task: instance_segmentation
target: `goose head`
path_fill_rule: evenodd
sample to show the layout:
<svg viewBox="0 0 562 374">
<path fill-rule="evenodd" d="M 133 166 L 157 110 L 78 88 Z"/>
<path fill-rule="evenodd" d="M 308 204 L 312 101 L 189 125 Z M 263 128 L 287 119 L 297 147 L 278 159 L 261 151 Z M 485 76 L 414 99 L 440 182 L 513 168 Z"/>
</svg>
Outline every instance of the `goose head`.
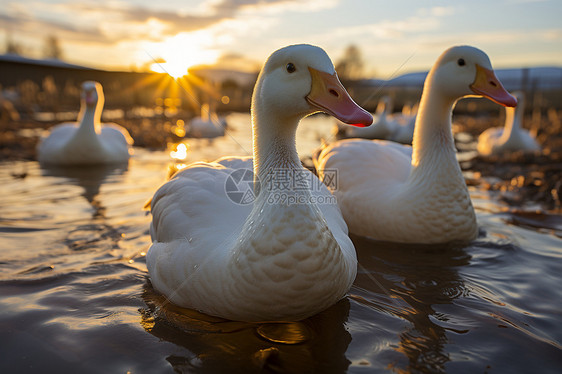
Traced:
<svg viewBox="0 0 562 374">
<path fill-rule="evenodd" d="M 289 46 L 275 51 L 267 60 L 258 78 L 252 101 L 252 111 L 268 110 L 269 114 L 282 120 L 299 119 L 314 113 L 321 111 L 331 115 L 345 123 L 363 127 L 372 124 L 372 116 L 353 101 L 339 80 L 331 60 L 323 49 L 310 45 L 301 44 Z"/>
<path fill-rule="evenodd" d="M 85 107 L 88 108 L 94 109 L 101 112 L 104 104 L 104 97 L 102 85 L 98 82 L 92 81 L 86 81 L 82 83 L 81 99 Z"/>
<path fill-rule="evenodd" d="M 457 46 L 448 49 L 441 55 L 429 73 L 428 80 L 437 89 L 444 95 L 454 101 L 460 98 L 468 96 L 483 96 L 497 103 L 507 107 L 514 107 L 518 104 L 516 98 L 509 94 L 502 85 L 494 73 L 490 60 L 484 52 L 476 48 L 469 46 Z"/>
</svg>

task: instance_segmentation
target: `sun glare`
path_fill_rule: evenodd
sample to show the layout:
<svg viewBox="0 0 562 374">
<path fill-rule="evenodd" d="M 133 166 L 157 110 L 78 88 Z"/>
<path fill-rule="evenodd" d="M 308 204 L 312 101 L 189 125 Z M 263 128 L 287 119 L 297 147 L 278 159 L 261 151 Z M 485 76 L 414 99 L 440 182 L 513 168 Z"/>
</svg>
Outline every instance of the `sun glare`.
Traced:
<svg viewBox="0 0 562 374">
<path fill-rule="evenodd" d="M 219 51 L 206 47 L 212 44 L 211 36 L 201 31 L 200 32 L 182 33 L 155 44 L 149 47 L 155 57 L 163 58 L 164 62 L 156 62 L 151 65 L 151 70 L 160 73 L 166 73 L 175 78 L 181 77 L 187 74 L 189 68 L 196 65 L 205 64 L 214 64 L 219 56 Z"/>
<path fill-rule="evenodd" d="M 166 62 L 161 62 L 153 63 L 150 68 L 153 72 L 162 73 L 166 73 L 176 79 L 183 76 L 187 74 L 188 66 L 185 66 L 181 61 L 177 60 L 176 61 Z"/>
<path fill-rule="evenodd" d="M 187 144 L 183 143 L 179 143 L 176 147 L 176 149 L 171 151 L 170 154 L 171 157 L 176 160 L 184 160 L 187 158 L 189 147 Z"/>
</svg>

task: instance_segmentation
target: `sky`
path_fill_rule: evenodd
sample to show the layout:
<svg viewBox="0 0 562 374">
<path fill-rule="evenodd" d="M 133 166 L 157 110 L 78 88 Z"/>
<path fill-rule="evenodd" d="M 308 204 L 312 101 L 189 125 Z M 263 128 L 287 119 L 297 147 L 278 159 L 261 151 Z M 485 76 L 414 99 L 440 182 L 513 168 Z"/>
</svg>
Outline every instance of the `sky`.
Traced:
<svg viewBox="0 0 562 374">
<path fill-rule="evenodd" d="M 408 72 L 428 70 L 442 51 L 453 45 L 466 44 L 475 46 L 487 52 L 495 68 L 543 66 L 562 66 L 562 0 L 439 1 L 402 0 L 170 0 L 160 1 L 138 0 L 2 0 L 0 11 L 0 53 L 4 53 L 6 41 L 11 40 L 23 48 L 23 55 L 40 59 L 47 36 L 56 36 L 62 49 L 64 61 L 85 66 L 113 70 L 143 70 L 164 58 L 168 72 L 184 71 L 191 65 L 207 64 L 247 71 L 257 70 L 270 53 L 283 46 L 298 43 L 315 44 L 325 49 L 336 63 L 349 45 L 357 45 L 363 58 L 366 77 L 387 79 Z"/>
</svg>

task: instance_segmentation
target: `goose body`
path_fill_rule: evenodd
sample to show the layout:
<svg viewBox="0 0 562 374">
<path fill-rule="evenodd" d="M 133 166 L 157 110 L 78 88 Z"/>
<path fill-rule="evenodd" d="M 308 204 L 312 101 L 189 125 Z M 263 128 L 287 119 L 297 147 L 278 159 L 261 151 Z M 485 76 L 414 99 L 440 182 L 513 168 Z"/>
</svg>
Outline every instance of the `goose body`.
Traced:
<svg viewBox="0 0 562 374">
<path fill-rule="evenodd" d="M 528 152 L 539 151 L 540 147 L 536 140 L 526 129 L 522 128 L 524 109 L 524 94 L 521 92 L 516 92 L 512 94 L 518 99 L 518 106 L 515 108 L 506 108 L 506 115 L 504 127 L 500 127 L 490 128 L 486 130 L 478 137 L 477 150 L 481 155 L 486 155 L 499 154 L 519 151 Z"/>
<path fill-rule="evenodd" d="M 211 111 L 209 104 L 203 104 L 201 107 L 201 116 L 193 118 L 190 122 L 188 135 L 192 137 L 203 138 L 212 138 L 224 136 L 226 127 L 226 121 L 224 117 L 219 117 L 216 112 Z"/>
<path fill-rule="evenodd" d="M 150 230 L 153 242 L 147 254 L 147 265 L 153 286 L 175 304 L 227 319 L 245 321 L 300 320 L 324 310 L 345 296 L 355 278 L 356 270 L 356 254 L 341 213 L 331 194 L 314 175 L 302 167 L 295 148 L 295 132 L 301 118 L 317 111 L 324 111 L 347 123 L 370 124 L 373 118 L 353 102 L 337 78 L 332 62 L 322 49 L 308 45 L 296 45 L 279 49 L 268 58 L 258 78 L 252 98 L 253 157 L 226 157 L 211 163 L 195 163 L 179 172 L 156 192 L 151 203 L 152 222 Z M 253 173 L 254 179 L 260 182 L 259 189 L 247 189 L 233 201 L 233 195 L 224 192 L 253 185 L 247 173 Z M 286 175 L 293 181 L 300 180 L 298 189 L 284 184 Z M 241 197 L 252 191 L 259 191 L 253 201 Z"/>
<path fill-rule="evenodd" d="M 405 113 L 404 108 L 402 114 L 399 119 L 395 120 L 397 124 L 394 131 L 390 137 L 390 140 L 404 144 L 412 144 L 418 106 L 417 104 L 406 112 Z"/>
<path fill-rule="evenodd" d="M 47 137 L 43 138 L 38 146 L 38 159 L 40 163 L 65 166 L 80 165 L 108 164 L 127 163 L 132 152 L 133 140 L 126 129 L 116 124 L 100 122 L 104 103 L 104 97 L 101 83 L 91 81 L 87 81 L 82 84 L 81 109 L 76 123 L 65 123 L 54 126 Z"/>
<path fill-rule="evenodd" d="M 494 75 L 489 59 L 484 52 L 469 46 L 452 47 L 444 52 L 432 68 L 425 82 L 416 122 L 412 147 L 386 141 L 373 141 L 354 139 L 336 142 L 322 150 L 313 160 L 322 180 L 324 169 L 337 169 L 338 183 L 334 191 L 345 219 L 352 233 L 386 241 L 418 243 L 441 243 L 453 241 L 469 241 L 476 238 L 478 231 L 475 214 L 467 188 L 457 160 L 451 127 L 452 110 L 456 101 L 464 96 L 478 94 L 504 105 L 515 106 L 517 100 L 508 94 Z"/>
</svg>

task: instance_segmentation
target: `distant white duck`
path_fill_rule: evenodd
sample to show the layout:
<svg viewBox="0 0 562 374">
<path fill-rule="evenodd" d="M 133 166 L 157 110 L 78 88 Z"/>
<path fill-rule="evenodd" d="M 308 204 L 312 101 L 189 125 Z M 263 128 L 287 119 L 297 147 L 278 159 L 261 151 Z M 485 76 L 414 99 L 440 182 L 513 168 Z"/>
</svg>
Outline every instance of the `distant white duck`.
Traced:
<svg viewBox="0 0 562 374">
<path fill-rule="evenodd" d="M 505 90 L 494 73 L 488 56 L 480 50 L 469 46 L 457 46 L 446 50 L 438 59 L 427 76 L 415 125 L 413 147 L 387 141 L 347 140 L 336 142 L 316 154 L 315 165 L 322 179 L 324 169 L 336 169 L 338 178 L 337 189 L 333 190 L 351 232 L 384 241 L 422 243 L 443 243 L 453 241 L 470 241 L 477 237 L 478 230 L 475 215 L 469 194 L 457 160 L 451 126 L 452 110 L 457 100 L 468 95 L 481 95 L 503 105 L 510 106 L 517 105 L 516 99 Z"/>
<path fill-rule="evenodd" d="M 110 123 L 101 123 L 101 116 L 104 104 L 104 96 L 101 83 L 92 81 L 87 81 L 82 84 L 81 103 L 81 108 L 78 118 L 78 122 L 59 124 L 52 128 L 48 137 L 42 139 L 38 146 L 38 159 L 40 163 L 67 166 L 78 165 L 127 163 L 132 152 L 133 140 L 126 129 L 116 124 Z"/>
<path fill-rule="evenodd" d="M 406 112 L 403 108 L 403 112 L 399 119 L 395 120 L 397 124 L 394 131 L 390 137 L 390 140 L 401 143 L 406 144 L 411 144 L 413 140 L 414 130 L 419 103 L 410 108 Z"/>
<path fill-rule="evenodd" d="M 500 127 L 490 128 L 486 130 L 478 137 L 477 150 L 482 155 L 500 154 L 518 151 L 529 152 L 541 150 L 535 138 L 526 130 L 522 126 L 524 110 L 524 92 L 517 91 L 512 94 L 517 98 L 518 104 L 517 108 L 506 108 L 506 115 L 504 127 Z"/>
<path fill-rule="evenodd" d="M 201 115 L 192 119 L 190 122 L 188 135 L 192 137 L 203 138 L 212 138 L 224 136 L 226 127 L 226 121 L 224 117 L 219 117 L 215 111 L 211 111 L 210 104 L 201 104 Z"/>
<path fill-rule="evenodd" d="M 347 123 L 365 125 L 372 123 L 372 116 L 355 104 L 339 81 L 331 60 L 322 49 L 308 45 L 294 45 L 277 50 L 267 60 L 259 76 L 253 93 L 251 110 L 254 157 L 237 157 L 223 158 L 211 163 L 196 162 L 179 172 L 156 192 L 151 203 L 152 221 L 150 230 L 153 242 L 146 259 L 153 286 L 175 304 L 227 319 L 244 321 L 301 320 L 322 311 L 343 298 L 353 282 L 356 274 L 356 254 L 341 213 L 328 189 L 311 173 L 302 167 L 295 147 L 295 134 L 300 119 L 315 112 L 324 111 Z M 245 180 L 242 176 L 253 171 L 261 183 L 256 200 L 246 205 L 233 202 L 226 191 L 237 191 L 236 183 Z M 292 182 L 299 182 L 298 188 L 288 187 Z"/>
<path fill-rule="evenodd" d="M 393 100 L 388 96 L 383 96 L 377 106 L 373 124 L 368 127 L 348 127 L 346 130 L 346 136 L 352 138 L 356 137 L 370 139 L 388 139 L 393 132 L 394 132 L 397 125 L 395 121 L 391 119 L 391 116 L 393 108 Z"/>
</svg>

